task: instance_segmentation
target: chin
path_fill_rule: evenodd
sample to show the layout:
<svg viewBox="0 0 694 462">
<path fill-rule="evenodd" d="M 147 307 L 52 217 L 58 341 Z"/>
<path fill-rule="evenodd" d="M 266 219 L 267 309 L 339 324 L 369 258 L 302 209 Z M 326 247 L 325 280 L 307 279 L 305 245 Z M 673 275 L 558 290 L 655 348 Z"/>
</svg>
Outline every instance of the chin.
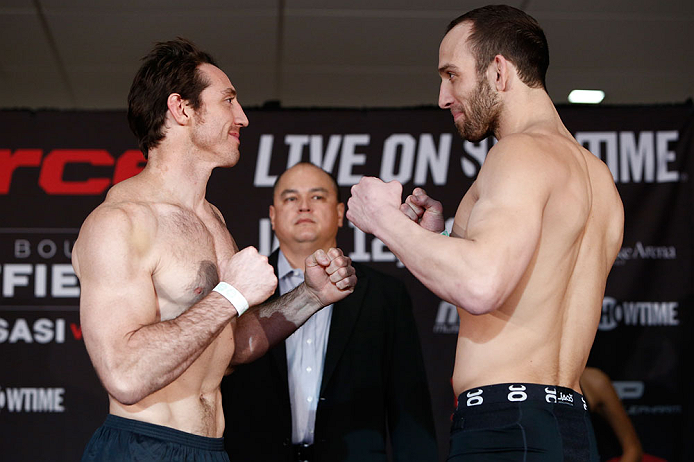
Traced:
<svg viewBox="0 0 694 462">
<path fill-rule="evenodd" d="M 240 155 L 237 150 L 236 152 L 227 153 L 222 156 L 222 161 L 221 166 L 224 167 L 233 167 L 237 164 L 240 159 Z"/>
</svg>

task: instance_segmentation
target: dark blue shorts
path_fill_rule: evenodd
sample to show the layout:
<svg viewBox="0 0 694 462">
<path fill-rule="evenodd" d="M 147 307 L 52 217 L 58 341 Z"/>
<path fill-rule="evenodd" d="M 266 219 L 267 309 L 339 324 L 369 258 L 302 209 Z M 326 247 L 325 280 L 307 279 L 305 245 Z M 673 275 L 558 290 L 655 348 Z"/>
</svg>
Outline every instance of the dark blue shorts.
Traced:
<svg viewBox="0 0 694 462">
<path fill-rule="evenodd" d="M 599 462 L 597 446 L 586 403 L 582 395 L 568 388 L 547 385 L 518 383 L 491 385 L 469 390 L 460 394 L 452 425 L 448 462 L 522 461 L 529 462 Z"/>
<path fill-rule="evenodd" d="M 210 438 L 192 434 L 167 427 L 115 416 L 109 414 L 104 424 L 95 432 L 84 451 L 81 462 L 94 461 L 111 461 L 115 462 L 130 461 L 184 461 L 207 462 L 229 462 L 229 458 L 224 448 L 223 438 Z"/>
</svg>

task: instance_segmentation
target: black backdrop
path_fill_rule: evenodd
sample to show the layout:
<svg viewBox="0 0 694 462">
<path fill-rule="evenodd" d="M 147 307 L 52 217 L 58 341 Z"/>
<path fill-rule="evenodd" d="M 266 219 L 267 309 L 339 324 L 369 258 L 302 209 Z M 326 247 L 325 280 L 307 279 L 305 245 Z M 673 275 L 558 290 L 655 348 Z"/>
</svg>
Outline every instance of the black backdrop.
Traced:
<svg viewBox="0 0 694 462">
<path fill-rule="evenodd" d="M 122 111 L 102 112 L 0 111 L 0 328 L 0 458 L 4 461 L 76 461 L 91 434 L 107 413 L 107 398 L 93 371 L 82 342 L 78 308 L 79 286 L 70 265 L 70 252 L 82 221 L 102 200 L 109 186 L 139 171 L 144 164 Z M 607 284 L 601 322 L 589 363 L 606 371 L 611 377 L 648 453 L 667 460 L 692 460 L 689 374 L 684 352 L 692 342 L 692 191 L 689 179 L 692 172 L 694 118 L 691 104 L 657 107 L 559 107 L 561 117 L 578 140 L 609 165 L 624 201 L 626 217 L 624 243 Z M 402 181 L 406 192 L 419 185 L 443 202 L 449 220 L 474 178 L 492 140 L 475 145 L 460 140 L 447 112 L 432 108 L 392 110 L 247 110 L 250 126 L 241 133 L 241 160 L 234 169 L 215 170 L 208 185 L 208 199 L 220 208 L 239 247 L 254 245 L 267 255 L 274 246 L 267 213 L 274 177 L 299 160 L 311 161 L 336 174 L 345 200 L 351 187 L 363 174 Z M 442 460 L 447 450 L 447 432 L 454 399 L 450 383 L 458 321 L 455 309 L 426 290 L 379 241 L 347 225 L 338 235 L 338 244 L 355 260 L 367 262 L 406 281 L 413 297 L 427 368 Z"/>
</svg>

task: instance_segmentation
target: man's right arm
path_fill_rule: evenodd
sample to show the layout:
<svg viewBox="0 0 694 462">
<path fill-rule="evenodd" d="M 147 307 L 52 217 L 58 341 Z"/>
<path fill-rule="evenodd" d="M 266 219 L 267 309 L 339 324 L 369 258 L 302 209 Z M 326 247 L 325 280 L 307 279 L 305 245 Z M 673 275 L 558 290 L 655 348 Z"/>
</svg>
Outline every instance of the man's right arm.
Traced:
<svg viewBox="0 0 694 462">
<path fill-rule="evenodd" d="M 122 403 L 128 405 L 136 403 L 169 384 L 181 375 L 216 337 L 237 312 L 219 293 L 212 292 L 175 319 L 161 322 L 152 275 L 157 265 L 157 256 L 153 252 L 153 242 L 156 223 L 151 215 L 139 209 L 107 208 L 96 209 L 85 222 L 73 252 L 73 262 L 81 284 L 80 312 L 85 344 L 96 371 L 109 394 Z"/>
<path fill-rule="evenodd" d="M 527 137 L 521 142 L 506 139 L 498 142 L 488 155 L 475 182 L 477 199 L 465 218 L 456 214 L 453 232 L 461 238 L 451 239 L 435 233 L 415 222 L 416 210 L 411 216 L 401 202 L 402 186 L 396 182 L 383 183 L 380 179 L 363 177 L 353 188 L 346 216 L 358 228 L 379 238 L 416 278 L 439 297 L 475 315 L 492 312 L 502 305 L 514 290 L 529 266 L 540 239 L 544 208 L 555 180 L 541 151 Z M 461 226 L 466 226 L 462 235 L 460 230 Z"/>
</svg>

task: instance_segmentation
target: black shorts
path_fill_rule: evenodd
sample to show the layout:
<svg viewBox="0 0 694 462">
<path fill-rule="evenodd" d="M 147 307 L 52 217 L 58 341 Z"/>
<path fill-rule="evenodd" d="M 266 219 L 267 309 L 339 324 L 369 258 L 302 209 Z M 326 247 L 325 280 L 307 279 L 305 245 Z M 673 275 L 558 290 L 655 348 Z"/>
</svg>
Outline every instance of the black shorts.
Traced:
<svg viewBox="0 0 694 462">
<path fill-rule="evenodd" d="M 496 461 L 555 462 L 561 461 L 599 462 L 595 437 L 583 396 L 569 388 L 545 385 L 516 383 L 492 385 L 469 390 L 460 394 L 452 425 L 448 462 L 478 461 Z"/>
<path fill-rule="evenodd" d="M 212 462 L 229 462 L 229 458 L 224 448 L 223 438 L 210 438 L 192 434 L 167 427 L 124 418 L 108 414 L 104 423 L 94 434 L 86 447 L 82 457 L 82 462 L 91 461 L 179 461 Z"/>
</svg>

